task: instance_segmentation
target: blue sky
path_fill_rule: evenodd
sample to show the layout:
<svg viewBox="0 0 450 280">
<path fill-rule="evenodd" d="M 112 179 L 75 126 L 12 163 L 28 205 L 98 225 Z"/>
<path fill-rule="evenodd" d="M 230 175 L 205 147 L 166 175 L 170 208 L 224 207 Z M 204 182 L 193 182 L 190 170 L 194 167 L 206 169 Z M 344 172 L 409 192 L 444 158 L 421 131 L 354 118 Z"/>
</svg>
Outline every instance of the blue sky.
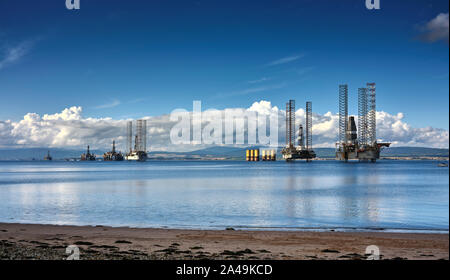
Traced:
<svg viewBox="0 0 450 280">
<path fill-rule="evenodd" d="M 31 111 L 41 114 L 58 112 L 70 106 L 82 106 L 84 117 L 110 117 L 117 119 L 169 113 L 176 108 L 192 108 L 192 100 L 202 100 L 204 108 L 249 107 L 254 101 L 267 100 L 282 108 L 288 99 L 296 99 L 299 105 L 311 99 L 315 112 L 323 114 L 328 111 L 337 112 L 337 92 L 339 83 L 348 83 L 350 91 L 350 113 L 357 114 L 356 89 L 372 81 L 377 83 L 378 109 L 394 114 L 403 112 L 408 123 L 415 127 L 431 126 L 448 130 L 449 102 L 449 51 L 448 40 L 427 40 L 423 38 L 424 26 L 441 13 L 448 13 L 448 1 L 434 1 L 381 0 L 381 10 L 367 10 L 363 0 L 329 1 L 213 1 L 175 1 L 169 0 L 153 1 L 81 0 L 81 10 L 70 11 L 65 8 L 65 0 L 37 1 L 0 1 L 0 120 L 18 120 Z"/>
</svg>

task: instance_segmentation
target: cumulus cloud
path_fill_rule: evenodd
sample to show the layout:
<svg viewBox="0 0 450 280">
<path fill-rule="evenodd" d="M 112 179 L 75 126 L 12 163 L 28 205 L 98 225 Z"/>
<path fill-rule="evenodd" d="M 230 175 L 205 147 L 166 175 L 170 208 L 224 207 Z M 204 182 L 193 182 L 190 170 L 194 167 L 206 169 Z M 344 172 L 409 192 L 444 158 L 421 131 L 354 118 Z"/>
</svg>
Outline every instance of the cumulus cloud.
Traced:
<svg viewBox="0 0 450 280">
<path fill-rule="evenodd" d="M 83 147 L 88 144 L 92 147 L 104 149 L 109 148 L 114 138 L 118 144 L 119 148 L 123 150 L 125 146 L 126 120 L 116 120 L 109 118 L 87 118 L 82 116 L 82 108 L 74 106 L 66 109 L 59 113 L 41 115 L 34 113 L 28 113 L 19 121 L 0 121 L 0 147 L 4 148 L 23 147 L 54 147 L 77 148 Z M 377 135 L 379 140 L 392 142 L 394 146 L 423 146 L 441 148 L 448 148 L 449 142 L 449 131 L 432 127 L 414 128 L 404 121 L 404 113 L 391 114 L 383 111 L 377 113 Z M 151 150 L 183 151 L 199 149 L 203 145 L 175 145 L 170 143 L 170 131 L 177 122 L 171 121 L 169 115 L 146 117 L 148 125 L 148 144 Z M 206 127 L 212 120 L 223 117 L 227 111 L 240 115 L 250 111 L 267 116 L 275 116 L 279 119 L 278 140 L 281 146 L 284 142 L 285 128 L 284 111 L 273 105 L 268 101 L 254 102 L 249 108 L 232 108 L 224 110 L 208 110 L 202 112 L 202 127 Z M 313 147 L 334 147 L 338 133 L 338 113 L 327 112 L 326 114 L 313 114 Z M 301 108 L 296 111 L 297 126 L 301 123 L 305 124 L 305 110 Z"/>
<path fill-rule="evenodd" d="M 82 118 L 82 107 L 73 107 L 65 109 L 60 113 L 50 115 L 46 114 L 42 116 L 35 113 L 29 113 L 24 116 L 23 119 L 17 122 L 8 122 L 10 130 L 9 135 L 12 142 L 8 144 L 13 146 L 40 147 L 79 147 L 91 143 L 96 143 L 97 146 L 109 145 L 112 136 L 116 136 L 121 137 L 125 121 L 112 120 L 111 118 Z M 1 135 L 8 135 L 4 131 Z"/>
<path fill-rule="evenodd" d="M 444 41 L 448 44 L 449 42 L 449 13 L 441 13 L 421 27 L 421 30 L 423 33 L 420 38 L 425 41 L 429 42 Z"/>
</svg>

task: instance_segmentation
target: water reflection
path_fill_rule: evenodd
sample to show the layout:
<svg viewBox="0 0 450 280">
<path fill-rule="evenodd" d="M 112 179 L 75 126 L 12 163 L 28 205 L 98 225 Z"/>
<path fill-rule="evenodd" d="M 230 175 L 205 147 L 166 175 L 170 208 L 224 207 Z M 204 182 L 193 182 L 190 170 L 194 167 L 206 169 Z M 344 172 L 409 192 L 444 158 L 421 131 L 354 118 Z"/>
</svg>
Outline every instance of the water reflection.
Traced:
<svg viewBox="0 0 450 280">
<path fill-rule="evenodd" d="M 438 169 L 426 162 L 385 162 L 378 164 L 341 164 L 333 162 L 322 162 L 286 164 L 281 162 L 266 164 L 255 164 L 249 167 L 248 163 L 236 162 L 223 163 L 207 162 L 194 163 L 184 162 L 132 164 L 103 165 L 95 162 L 90 168 L 83 164 L 54 162 L 54 166 L 47 163 L 43 167 L 38 163 L 0 165 L 0 221 L 66 224 L 96 224 L 140 226 L 199 227 L 205 228 L 231 226 L 281 227 L 361 227 L 448 229 L 448 169 Z M 40 173 L 35 170 L 46 170 Z"/>
</svg>

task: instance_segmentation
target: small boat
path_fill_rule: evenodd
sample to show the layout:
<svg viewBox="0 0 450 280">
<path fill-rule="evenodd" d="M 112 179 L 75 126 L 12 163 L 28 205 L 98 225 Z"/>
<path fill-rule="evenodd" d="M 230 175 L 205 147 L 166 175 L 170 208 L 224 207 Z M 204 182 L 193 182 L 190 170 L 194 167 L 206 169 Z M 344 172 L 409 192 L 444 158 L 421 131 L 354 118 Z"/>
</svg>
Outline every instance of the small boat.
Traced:
<svg viewBox="0 0 450 280">
<path fill-rule="evenodd" d="M 436 166 L 441 167 L 448 167 L 448 164 L 446 163 L 440 163 Z"/>
</svg>

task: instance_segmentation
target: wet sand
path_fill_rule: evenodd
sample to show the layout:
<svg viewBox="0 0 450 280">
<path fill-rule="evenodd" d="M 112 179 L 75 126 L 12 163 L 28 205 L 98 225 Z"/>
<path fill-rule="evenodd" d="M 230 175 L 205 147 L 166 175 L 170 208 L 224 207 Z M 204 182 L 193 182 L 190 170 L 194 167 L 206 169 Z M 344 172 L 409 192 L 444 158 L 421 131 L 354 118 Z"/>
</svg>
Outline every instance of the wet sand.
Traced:
<svg viewBox="0 0 450 280">
<path fill-rule="evenodd" d="M 428 260 L 449 259 L 449 234 L 365 232 L 327 232 L 216 230 L 194 230 L 139 228 L 93 226 L 67 226 L 0 223 L 0 259 L 66 259 L 66 246 L 75 245 L 80 249 L 80 259 L 224 259 L 333 260 L 366 259 L 365 252 L 367 246 L 376 244 L 380 249 L 381 259 L 424 259 Z"/>
</svg>

